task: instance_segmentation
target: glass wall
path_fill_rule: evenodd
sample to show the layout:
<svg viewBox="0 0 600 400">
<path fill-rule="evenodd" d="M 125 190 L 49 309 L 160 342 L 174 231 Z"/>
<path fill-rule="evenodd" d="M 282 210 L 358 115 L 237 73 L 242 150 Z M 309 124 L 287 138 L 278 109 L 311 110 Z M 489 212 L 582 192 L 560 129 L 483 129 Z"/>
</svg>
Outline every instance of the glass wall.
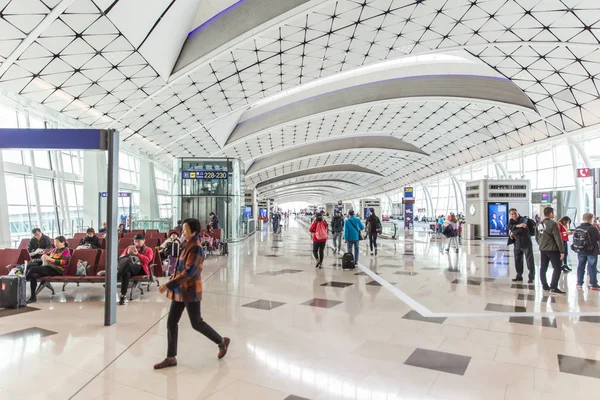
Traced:
<svg viewBox="0 0 600 400">
<path fill-rule="evenodd" d="M 30 237 L 33 227 L 40 227 L 51 236 L 60 233 L 67 235 L 84 230 L 87 226 L 83 219 L 83 158 L 86 152 L 69 150 L 57 151 L 36 151 L 2 150 L 3 163 L 5 174 L 11 236 L 15 245 L 22 238 Z M 122 150 L 119 157 L 120 169 L 120 191 L 132 192 L 132 205 L 134 218 L 139 218 L 140 200 L 139 184 L 140 180 L 140 157 Z M 58 126 L 57 122 L 27 113 L 19 112 L 4 106 L 0 105 L 0 128 L 43 128 L 47 126 Z M 172 217 L 171 198 L 172 175 L 164 166 L 155 165 L 155 174 L 160 218 Z M 129 214 L 129 199 L 119 199 L 119 214 Z"/>
</svg>

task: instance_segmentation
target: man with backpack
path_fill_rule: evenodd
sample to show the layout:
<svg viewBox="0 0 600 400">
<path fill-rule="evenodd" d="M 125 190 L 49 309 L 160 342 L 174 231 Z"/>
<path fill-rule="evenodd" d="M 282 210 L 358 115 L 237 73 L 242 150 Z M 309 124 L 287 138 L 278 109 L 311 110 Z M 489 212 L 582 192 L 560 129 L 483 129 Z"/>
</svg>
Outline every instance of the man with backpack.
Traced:
<svg viewBox="0 0 600 400">
<path fill-rule="evenodd" d="M 523 261 L 524 256 L 529 272 L 528 283 L 534 283 L 535 273 L 535 268 L 533 252 L 533 247 L 531 237 L 535 235 L 535 222 L 527 217 L 521 216 L 515 208 L 509 210 L 510 220 L 508 226 L 509 237 L 507 245 L 514 244 L 514 249 L 515 267 L 517 275 L 512 281 L 515 282 L 522 282 L 524 269 Z"/>
<path fill-rule="evenodd" d="M 594 217 L 593 213 L 585 213 L 582 218 L 583 222 L 575 230 L 573 236 L 573 243 L 571 247 L 578 255 L 577 282 L 577 288 L 582 290 L 585 276 L 586 264 L 590 283 L 590 290 L 596 291 L 600 290 L 597 278 L 597 262 L 599 251 L 600 231 L 593 225 Z"/>
<path fill-rule="evenodd" d="M 332 238 L 333 243 L 334 251 L 338 253 L 341 251 L 341 244 L 342 236 L 344 228 L 344 220 L 339 211 L 336 210 L 333 217 L 331 222 Z"/>
<path fill-rule="evenodd" d="M 540 268 L 540 279 L 544 290 L 549 290 L 551 294 L 565 294 L 558 287 L 558 285 L 562 270 L 562 263 L 561 262 L 564 258 L 564 245 L 558 224 L 553 220 L 554 216 L 554 210 L 551 206 L 544 209 L 544 219 L 536 226 L 536 239 L 538 243 L 541 255 Z M 546 274 L 550 262 L 552 263 L 553 271 L 550 287 L 548 286 Z"/>
</svg>

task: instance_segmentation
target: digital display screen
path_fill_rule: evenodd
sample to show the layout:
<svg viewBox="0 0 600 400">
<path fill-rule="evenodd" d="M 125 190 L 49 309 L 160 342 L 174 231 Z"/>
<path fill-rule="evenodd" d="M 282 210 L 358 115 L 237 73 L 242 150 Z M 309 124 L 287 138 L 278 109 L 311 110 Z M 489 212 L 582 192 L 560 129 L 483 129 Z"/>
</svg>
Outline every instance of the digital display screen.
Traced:
<svg viewBox="0 0 600 400">
<path fill-rule="evenodd" d="M 260 208 L 259 210 L 259 214 L 260 218 L 268 218 L 268 212 L 267 208 Z"/>
<path fill-rule="evenodd" d="M 224 180 L 228 179 L 228 171 L 183 171 L 182 176 L 183 180 Z"/>
<path fill-rule="evenodd" d="M 245 206 L 244 211 L 244 213 L 247 219 L 251 219 L 253 213 L 252 206 Z"/>
<path fill-rule="evenodd" d="M 508 236 L 507 230 L 508 214 L 508 203 L 488 203 L 488 237 L 504 237 Z"/>
<path fill-rule="evenodd" d="M 371 212 L 370 213 L 370 208 L 364 208 L 364 219 L 366 219 L 370 216 Z"/>
<path fill-rule="evenodd" d="M 551 195 L 550 192 L 542 192 L 541 195 L 541 202 L 544 203 L 548 203 L 552 202 L 550 200 Z"/>
</svg>

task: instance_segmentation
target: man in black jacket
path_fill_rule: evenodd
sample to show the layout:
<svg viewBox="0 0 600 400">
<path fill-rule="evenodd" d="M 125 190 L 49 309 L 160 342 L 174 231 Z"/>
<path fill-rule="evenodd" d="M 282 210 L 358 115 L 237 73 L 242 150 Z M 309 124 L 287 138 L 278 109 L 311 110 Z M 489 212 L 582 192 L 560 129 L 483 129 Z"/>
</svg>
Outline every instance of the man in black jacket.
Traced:
<svg viewBox="0 0 600 400">
<path fill-rule="evenodd" d="M 553 220 L 554 216 L 554 211 L 552 207 L 546 207 L 544 210 L 544 219 L 536 226 L 536 239 L 538 243 L 541 255 L 540 270 L 540 279 L 544 290 L 549 290 L 551 294 L 565 294 L 558 287 L 559 280 L 562 272 L 561 263 L 564 257 L 564 245 L 558 224 Z M 546 274 L 550 261 L 552 264 L 553 270 L 552 279 L 549 287 L 548 285 Z"/>
<path fill-rule="evenodd" d="M 514 249 L 515 267 L 517 275 L 513 282 L 522 282 L 524 269 L 523 262 L 523 256 L 525 259 L 529 272 L 528 283 L 533 283 L 535 276 L 535 269 L 531 233 L 528 228 L 528 218 L 519 215 L 517 210 L 513 208 L 509 210 L 510 220 L 508 226 L 509 236 L 508 245 L 514 244 Z"/>
<path fill-rule="evenodd" d="M 589 241 L 587 248 L 578 252 L 577 286 L 578 289 L 582 289 L 585 277 L 586 263 L 589 277 L 590 286 L 590 290 L 596 291 L 600 290 L 597 277 L 597 265 L 599 250 L 600 232 L 592 223 L 594 220 L 594 215 L 590 213 L 585 213 L 582 218 L 583 223 L 576 228 L 575 234 L 583 233 L 584 235 L 587 233 L 586 241 Z M 573 247 L 576 247 L 575 237 Z"/>
<path fill-rule="evenodd" d="M 332 239 L 334 248 L 334 252 L 341 252 L 341 242 L 344 229 L 344 220 L 339 211 L 335 210 L 330 226 L 332 231 Z"/>
<path fill-rule="evenodd" d="M 30 240 L 28 247 L 28 251 L 32 258 L 40 258 L 43 251 L 44 250 L 53 248 L 53 241 L 47 236 L 43 234 L 40 228 L 34 228 L 32 231 L 33 236 Z"/>
</svg>

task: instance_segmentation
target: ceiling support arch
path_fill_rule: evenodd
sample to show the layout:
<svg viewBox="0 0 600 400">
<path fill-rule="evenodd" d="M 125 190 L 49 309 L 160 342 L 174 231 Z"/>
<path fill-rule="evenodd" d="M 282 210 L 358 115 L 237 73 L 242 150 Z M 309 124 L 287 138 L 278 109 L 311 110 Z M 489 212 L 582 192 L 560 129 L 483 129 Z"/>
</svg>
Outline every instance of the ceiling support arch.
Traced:
<svg viewBox="0 0 600 400">
<path fill-rule="evenodd" d="M 300 171 L 296 171 L 274 177 L 261 182 L 256 185 L 256 189 L 258 189 L 279 182 L 295 178 L 326 173 L 358 173 L 376 177 L 383 177 L 383 174 L 367 168 L 352 164 L 337 164 L 305 169 Z"/>
<path fill-rule="evenodd" d="M 247 176 L 259 173 L 270 168 L 296 160 L 307 157 L 311 157 L 324 154 L 350 150 L 372 150 L 401 152 L 405 152 L 427 156 L 428 154 L 417 147 L 393 136 L 351 136 L 325 140 L 317 141 L 304 145 L 291 148 L 287 148 L 258 159 L 252 163 L 246 172 Z"/>
</svg>

